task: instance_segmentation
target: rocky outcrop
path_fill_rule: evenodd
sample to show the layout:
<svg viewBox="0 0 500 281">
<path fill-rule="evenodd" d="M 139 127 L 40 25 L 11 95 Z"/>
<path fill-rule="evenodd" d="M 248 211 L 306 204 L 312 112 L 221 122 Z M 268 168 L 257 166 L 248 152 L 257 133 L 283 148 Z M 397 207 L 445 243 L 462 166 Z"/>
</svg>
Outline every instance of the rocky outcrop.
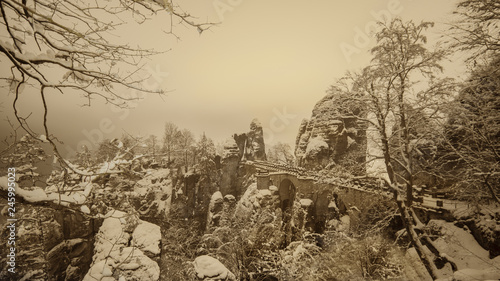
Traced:
<svg viewBox="0 0 500 281">
<path fill-rule="evenodd" d="M 234 138 L 229 138 L 224 144 L 224 151 L 222 156 L 221 165 L 222 174 L 221 181 L 220 190 L 222 194 L 233 194 L 236 189 L 237 181 L 237 175 L 239 163 L 241 158 L 240 150 Z"/>
<path fill-rule="evenodd" d="M 159 258 L 161 236 L 160 227 L 156 225 L 140 220 L 137 215 L 127 213 L 119 211 L 110 211 L 105 217 L 104 221 L 96 237 L 95 250 L 92 265 L 85 277 L 83 281 L 98 280 L 150 280 L 154 281 L 159 279 L 160 273 L 160 269 L 157 262 L 152 259 Z"/>
<path fill-rule="evenodd" d="M 487 205 L 480 207 L 478 212 L 474 212 L 472 208 L 464 210 L 464 208 L 455 210 L 453 214 L 457 220 L 456 225 L 468 229 L 477 241 L 484 249 L 488 249 L 490 258 L 494 258 L 500 256 L 500 211 Z"/>
<path fill-rule="evenodd" d="M 266 160 L 265 146 L 262 127 L 260 123 L 256 118 L 251 123 L 249 132 L 241 134 L 234 134 L 232 138 L 228 139 L 224 144 L 224 151 L 221 160 L 221 172 L 220 192 L 224 195 L 231 194 L 237 197 L 241 196 L 244 191 L 242 188 L 241 178 L 238 178 L 240 165 L 240 162 L 246 160 Z"/>
<path fill-rule="evenodd" d="M 240 159 L 249 160 L 266 160 L 265 146 L 264 142 L 263 133 L 263 129 L 261 123 L 257 119 L 253 119 L 250 125 L 250 130 L 248 133 L 240 134 L 235 134 L 234 139 L 239 149 Z"/>
<path fill-rule="evenodd" d="M 355 117 L 342 111 L 335 100 L 335 95 L 330 93 L 317 103 L 312 112 L 312 116 L 310 120 L 302 120 L 296 140 L 296 149 L 295 153 L 299 166 L 305 167 L 311 169 L 324 167 L 330 163 L 342 164 L 347 161 L 354 161 L 360 163 L 364 162 L 366 147 L 366 125 Z"/>
<path fill-rule="evenodd" d="M 235 275 L 228 270 L 220 261 L 212 257 L 207 255 L 203 255 L 196 258 L 193 263 L 197 276 L 201 280 L 231 280 L 236 281 Z"/>
<path fill-rule="evenodd" d="M 162 169 L 154 170 L 152 169 L 147 171 L 145 176 L 133 185 L 133 190 L 129 192 L 125 192 L 129 197 L 134 208 L 138 211 L 142 218 L 150 220 L 163 220 L 168 216 L 172 200 L 172 196 L 173 184 L 169 169 Z"/>
<path fill-rule="evenodd" d="M 0 258 L 2 265 L 0 280 L 81 280 L 89 268 L 92 259 L 94 236 L 99 226 L 99 220 L 90 218 L 79 212 L 71 209 L 62 207 L 58 209 L 42 206 L 37 206 L 29 204 L 16 203 L 16 218 L 15 261 L 15 273 L 8 272 L 9 264 L 5 259 L 8 252 L 7 243 L 0 244 L 0 252 L 7 253 Z M 2 237 L 9 237 L 8 228 L 2 225 Z"/>
</svg>

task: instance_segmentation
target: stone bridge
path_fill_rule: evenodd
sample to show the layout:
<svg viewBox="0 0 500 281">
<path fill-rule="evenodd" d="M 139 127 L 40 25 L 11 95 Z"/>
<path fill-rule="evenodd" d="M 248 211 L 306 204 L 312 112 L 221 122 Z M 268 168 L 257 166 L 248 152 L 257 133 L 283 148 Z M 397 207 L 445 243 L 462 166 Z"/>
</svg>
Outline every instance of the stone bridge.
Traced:
<svg viewBox="0 0 500 281">
<path fill-rule="evenodd" d="M 300 168 L 260 161 L 246 162 L 247 165 L 251 165 L 256 168 L 257 188 L 260 189 L 267 189 L 273 185 L 277 187 L 281 203 L 281 208 L 284 209 L 291 206 L 297 194 L 301 194 L 301 198 L 307 198 L 312 199 L 316 189 L 314 188 L 316 179 L 314 176 L 309 176 L 306 171 Z"/>
<path fill-rule="evenodd" d="M 318 182 L 319 177 L 315 174 L 304 169 L 280 164 L 271 163 L 263 161 L 248 161 L 244 164 L 252 166 L 255 170 L 255 175 L 257 179 L 257 189 L 266 189 L 273 185 L 278 188 L 281 201 L 291 200 L 295 199 L 295 195 L 299 195 L 301 199 L 310 199 L 314 201 L 318 200 L 318 196 L 322 197 L 326 191 L 331 193 L 334 190 L 347 190 L 346 193 L 358 193 L 364 196 L 368 194 L 375 195 L 380 195 L 388 197 L 392 196 L 380 181 L 373 179 L 362 178 L 344 179 L 337 179 L 329 183 L 322 183 Z"/>
<path fill-rule="evenodd" d="M 262 161 L 246 161 L 244 164 L 250 167 L 257 178 L 257 189 L 267 189 L 274 184 L 278 189 L 281 209 L 285 210 L 292 207 L 294 200 L 298 197 L 303 207 L 308 208 L 308 212 L 312 215 L 315 222 L 328 220 L 332 211 L 336 212 L 353 214 L 357 213 L 372 212 L 376 204 L 383 201 L 394 205 L 393 196 L 385 183 L 376 179 L 363 177 L 348 179 L 335 178 L 326 183 L 318 182 L 319 177 L 315 174 L 302 168 Z M 451 200 L 432 198 L 432 196 L 422 196 L 417 198 L 415 205 L 420 217 L 425 221 L 431 218 L 441 218 L 449 216 L 451 209 L 447 208 L 457 207 L 457 202 Z"/>
<path fill-rule="evenodd" d="M 309 226 L 318 232 L 322 232 L 325 226 L 325 222 L 341 214 L 347 214 L 351 215 L 353 209 L 359 213 L 368 211 L 372 204 L 366 204 L 366 201 L 375 202 L 379 202 L 382 198 L 390 202 L 390 197 L 388 193 L 384 194 L 374 190 L 367 190 L 360 188 L 364 185 L 372 185 L 372 189 L 380 187 L 380 184 L 371 182 L 367 184 L 365 180 L 364 184 L 357 180 L 350 180 L 343 183 L 342 182 L 322 183 L 318 182 L 318 176 L 304 169 L 280 164 L 276 164 L 263 161 L 246 161 L 245 163 L 256 176 L 258 189 L 267 189 L 271 186 L 277 186 L 280 202 L 280 206 L 283 211 L 291 210 L 297 196 L 302 207 L 307 210 L 308 216 Z"/>
</svg>

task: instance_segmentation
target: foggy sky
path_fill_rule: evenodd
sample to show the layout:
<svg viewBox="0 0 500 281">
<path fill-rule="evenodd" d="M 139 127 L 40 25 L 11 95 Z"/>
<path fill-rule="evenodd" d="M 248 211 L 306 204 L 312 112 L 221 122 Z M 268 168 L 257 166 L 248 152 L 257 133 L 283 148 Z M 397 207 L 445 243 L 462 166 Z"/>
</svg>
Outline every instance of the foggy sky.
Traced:
<svg viewBox="0 0 500 281">
<path fill-rule="evenodd" d="M 127 111 L 112 111 L 111 107 L 95 100 L 92 107 L 80 107 L 85 101 L 71 94 L 47 96 L 50 103 L 49 123 L 55 135 L 65 142 L 63 153 L 76 148 L 79 141 L 91 139 L 120 137 L 124 131 L 134 135 L 162 135 L 164 123 L 168 121 L 191 130 L 197 135 L 204 132 L 216 141 L 221 141 L 236 133 L 248 131 L 251 120 L 257 117 L 262 123 L 268 142 L 283 141 L 293 145 L 301 120 L 310 117 L 313 107 L 325 94 L 325 90 L 347 71 L 359 69 L 369 62 L 368 50 L 374 43 L 373 37 L 367 41 L 364 35 L 380 14 L 388 14 L 416 21 L 429 20 L 436 22 L 438 29 L 444 27 L 439 24 L 448 21 L 456 1 L 367 0 L 359 1 L 314 1 L 212 0 L 190 3 L 176 2 L 192 15 L 197 15 L 199 21 L 220 22 L 200 35 L 194 28 L 177 26 L 174 31 L 181 37 L 179 41 L 159 31 L 158 27 L 167 23 L 169 19 L 156 19 L 139 29 L 127 30 L 122 39 L 133 36 L 146 46 L 161 50 L 172 49 L 156 58 L 149 64 L 157 79 L 151 84 L 170 92 L 164 98 L 152 95 L 137 103 L 134 109 Z M 39 102 L 36 96 L 24 99 L 20 106 L 24 113 L 34 112 L 33 120 L 39 117 Z M 2 96 L 0 110 L 4 116 L 11 116 L 11 101 L 13 95 L 7 93 L 7 89 L 0 89 Z M 347 56 L 342 47 L 351 46 L 350 51 L 359 51 Z M 2 122 L 2 135 L 6 135 L 7 125 Z"/>
</svg>

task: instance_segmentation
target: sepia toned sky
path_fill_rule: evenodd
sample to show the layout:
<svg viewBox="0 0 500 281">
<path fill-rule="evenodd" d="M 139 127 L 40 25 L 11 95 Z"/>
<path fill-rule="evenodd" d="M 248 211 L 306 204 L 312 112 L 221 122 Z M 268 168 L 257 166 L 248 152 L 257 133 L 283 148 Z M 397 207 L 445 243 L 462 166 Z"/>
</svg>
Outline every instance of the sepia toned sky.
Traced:
<svg viewBox="0 0 500 281">
<path fill-rule="evenodd" d="M 200 35 L 195 29 L 177 25 L 174 30 L 180 40 L 167 35 L 158 28 L 164 26 L 168 28 L 169 18 L 158 18 L 144 25 L 141 29 L 135 28 L 121 34 L 123 41 L 130 36 L 140 41 L 147 47 L 169 51 L 155 58 L 149 63 L 153 80 L 150 85 L 169 91 L 165 97 L 149 96 L 135 104 L 135 108 L 128 111 L 118 111 L 96 100 L 92 107 L 79 107 L 86 102 L 73 95 L 62 95 L 47 97 L 54 106 L 50 110 L 49 121 L 54 133 L 65 142 L 63 151 L 69 152 L 84 140 L 119 137 L 125 131 L 133 135 L 162 135 L 164 123 L 168 121 L 191 130 L 197 135 L 204 132 L 216 141 L 221 141 L 236 133 L 247 132 L 252 119 L 257 118 L 262 122 L 267 142 L 287 142 L 293 145 L 301 120 L 310 117 L 314 104 L 325 95 L 325 90 L 346 71 L 359 69 L 369 62 L 368 51 L 375 41 L 365 35 L 380 15 L 398 16 L 416 21 L 427 20 L 436 22 L 436 29 L 431 38 L 439 38 L 445 28 L 442 24 L 449 21 L 456 1 L 406 0 L 372 0 L 342 1 L 320 0 L 307 2 L 292 0 L 267 1 L 261 0 L 203 0 L 199 1 L 176 1 L 189 13 L 197 16 L 199 21 L 220 22 Z M 8 116 L 10 111 L 9 100 L 13 95 L 2 95 L 1 112 Z M 24 112 L 36 111 L 36 102 L 29 98 L 21 104 Z M 7 125 L 3 121 L 2 128 L 3 134 Z"/>
</svg>

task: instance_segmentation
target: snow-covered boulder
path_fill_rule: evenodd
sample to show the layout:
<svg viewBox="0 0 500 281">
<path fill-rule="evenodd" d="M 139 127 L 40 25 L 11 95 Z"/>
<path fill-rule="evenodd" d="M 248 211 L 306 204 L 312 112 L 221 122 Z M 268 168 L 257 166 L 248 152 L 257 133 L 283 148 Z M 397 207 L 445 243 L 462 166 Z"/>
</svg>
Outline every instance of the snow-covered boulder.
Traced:
<svg viewBox="0 0 500 281">
<path fill-rule="evenodd" d="M 254 209 L 256 208 L 260 208 L 260 206 L 257 199 L 256 200 L 256 195 L 258 192 L 257 185 L 254 183 L 249 186 L 243 195 L 238 202 L 236 206 L 235 212 L 235 216 L 236 218 L 241 220 L 249 218 L 252 214 Z"/>
<path fill-rule="evenodd" d="M 313 158 L 326 151 L 328 151 L 328 145 L 325 140 L 321 137 L 315 137 L 317 138 L 312 138 L 307 145 L 305 153 L 306 158 Z"/>
<path fill-rule="evenodd" d="M 311 206 L 313 203 L 313 201 L 311 199 L 305 198 L 300 200 L 300 204 L 303 208 L 307 208 Z"/>
<path fill-rule="evenodd" d="M 172 180 L 169 169 L 160 169 L 156 170 L 148 170 L 146 175 L 133 186 L 133 191 L 129 193 L 132 204 L 140 213 L 143 216 L 154 218 L 163 219 L 169 214 L 172 198 L 173 187 Z"/>
<path fill-rule="evenodd" d="M 97 235 L 94 250 L 94 255 L 92 264 L 83 281 L 98 280 L 129 280 L 150 280 L 154 281 L 159 280 L 160 270 L 158 264 L 145 254 L 144 251 L 153 256 L 160 253 L 159 245 L 161 239 L 161 235 L 159 227 L 153 224 L 140 220 L 133 215 L 120 211 L 113 210 L 106 214 L 102 225 Z"/>
<path fill-rule="evenodd" d="M 161 253 L 160 247 L 161 235 L 160 226 L 144 221 L 140 221 L 140 222 L 132 233 L 133 241 L 135 244 L 135 246 L 142 250 L 146 255 L 152 257 L 157 256 Z"/>
<path fill-rule="evenodd" d="M 211 197 L 211 199 L 209 205 L 208 222 L 207 220 L 208 225 L 216 227 L 219 226 L 219 222 L 221 214 L 220 214 L 223 208 L 223 203 L 224 199 L 221 192 L 217 190 Z"/>
<path fill-rule="evenodd" d="M 231 280 L 236 281 L 235 275 L 231 272 L 218 260 L 212 257 L 207 255 L 203 255 L 196 258 L 193 263 L 194 267 L 196 273 L 198 278 L 202 280 Z"/>
</svg>

